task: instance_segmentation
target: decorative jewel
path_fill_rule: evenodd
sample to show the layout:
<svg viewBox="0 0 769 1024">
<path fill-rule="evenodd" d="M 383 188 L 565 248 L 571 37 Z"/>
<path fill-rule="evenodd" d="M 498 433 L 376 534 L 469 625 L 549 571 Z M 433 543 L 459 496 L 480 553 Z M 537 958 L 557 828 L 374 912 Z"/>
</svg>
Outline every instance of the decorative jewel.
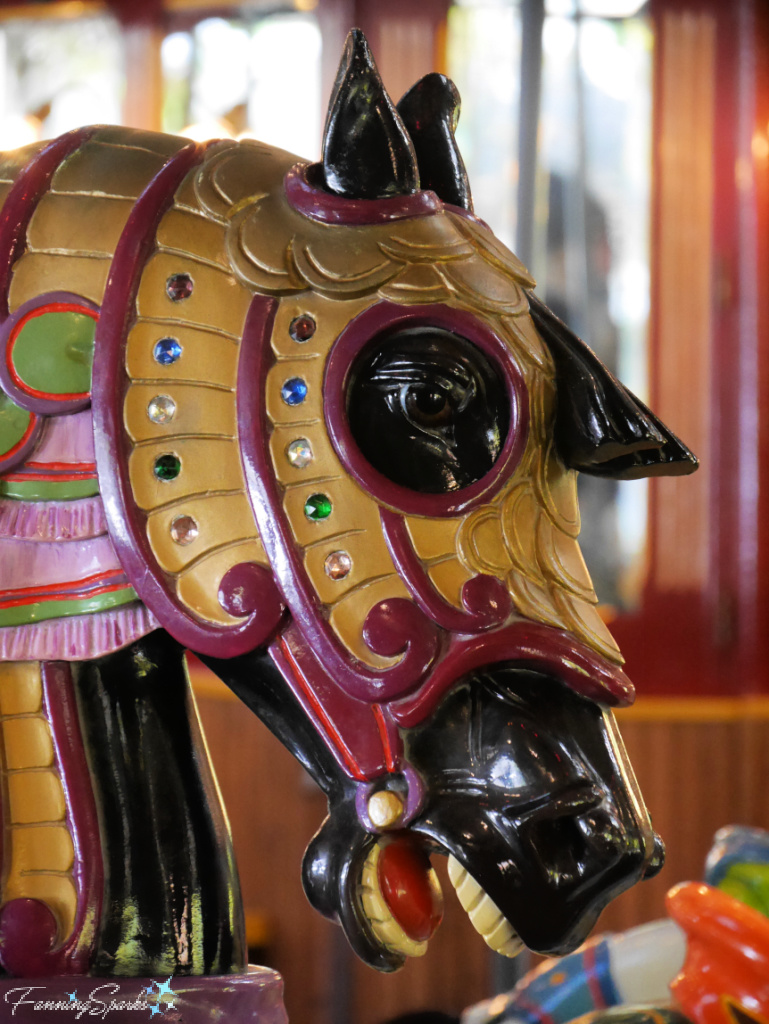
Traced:
<svg viewBox="0 0 769 1024">
<path fill-rule="evenodd" d="M 304 512 L 307 518 L 314 521 L 320 521 L 329 517 L 332 510 L 332 503 L 328 496 L 319 492 L 310 496 L 306 501 L 304 507 Z"/>
<path fill-rule="evenodd" d="M 177 455 L 170 453 L 159 456 L 155 461 L 154 466 L 154 473 L 157 479 L 167 482 L 173 480 L 179 475 L 181 468 L 181 461 Z"/>
<path fill-rule="evenodd" d="M 308 387 L 305 380 L 299 377 L 295 377 L 287 380 L 283 385 L 281 389 L 281 395 L 284 402 L 290 406 L 296 406 L 302 403 L 305 399 L 308 391 Z"/>
<path fill-rule="evenodd" d="M 167 279 L 166 286 L 166 291 L 168 296 L 172 301 L 177 302 L 187 299 L 191 296 L 194 288 L 194 284 L 191 276 L 187 273 L 178 273 L 172 275 Z"/>
<path fill-rule="evenodd" d="M 156 424 L 166 424 L 172 420 L 176 411 L 176 403 L 169 395 L 156 395 L 149 403 L 147 411 L 149 419 Z"/>
<path fill-rule="evenodd" d="M 172 337 L 164 337 L 155 344 L 153 351 L 153 355 L 156 362 L 162 365 L 171 365 L 179 359 L 182 353 L 182 347 L 178 340 Z"/>
<path fill-rule="evenodd" d="M 331 553 L 326 557 L 324 565 L 325 571 L 328 577 L 333 580 L 340 580 L 346 577 L 352 569 L 352 559 L 348 552 L 342 550 L 338 550 Z"/>
<path fill-rule="evenodd" d="M 298 343 L 304 343 L 311 339 L 316 330 L 316 321 L 308 314 L 302 314 L 293 319 L 289 326 L 289 333 L 291 338 Z"/>
<path fill-rule="evenodd" d="M 291 442 L 286 449 L 286 455 L 289 462 L 292 466 L 298 469 L 306 468 L 313 460 L 314 456 L 309 441 L 305 438 L 300 438 Z"/>
<path fill-rule="evenodd" d="M 374 793 L 369 799 L 367 809 L 370 820 L 377 828 L 386 828 L 392 826 L 401 818 L 404 808 L 403 801 L 399 795 L 391 791 L 384 790 Z"/>
<path fill-rule="evenodd" d="M 172 539 L 179 545 L 184 546 L 191 544 L 198 537 L 199 531 L 198 524 L 194 518 L 188 515 L 182 515 L 175 518 L 171 524 L 170 531 Z"/>
</svg>

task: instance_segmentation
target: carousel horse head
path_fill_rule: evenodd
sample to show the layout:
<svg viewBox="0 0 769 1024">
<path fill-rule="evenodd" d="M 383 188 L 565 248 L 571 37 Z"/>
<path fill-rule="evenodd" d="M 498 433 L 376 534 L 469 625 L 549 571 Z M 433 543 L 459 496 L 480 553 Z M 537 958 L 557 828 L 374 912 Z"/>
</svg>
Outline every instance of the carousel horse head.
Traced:
<svg viewBox="0 0 769 1024">
<path fill-rule="evenodd" d="M 24 156 L 25 165 L 8 174 L 3 282 L 7 299 L 2 374 L 7 414 L 4 472 L 17 501 L 48 423 L 93 415 L 95 480 L 121 585 L 138 613 L 111 646 L 79 646 L 57 660 L 95 660 L 159 627 L 210 665 L 293 751 L 327 793 L 330 813 L 305 854 L 303 878 L 312 905 L 341 923 L 358 955 L 384 971 L 423 951 L 441 913 L 431 854 L 447 854 L 458 896 L 487 943 L 501 951 L 566 952 L 580 943 L 609 899 L 658 868 L 663 858 L 611 713 L 634 696 L 618 649 L 598 613 L 595 594 L 578 545 L 577 471 L 618 478 L 691 472 L 695 458 L 533 294 L 534 282 L 520 262 L 473 213 L 467 176 L 454 138 L 459 96 L 448 78 L 429 74 L 393 106 L 360 31 L 348 38 L 329 109 L 321 162 L 312 165 L 253 141 L 206 144 L 121 129 L 83 129 Z M 73 229 L 75 194 L 92 214 Z M 86 608 L 89 616 L 112 614 L 106 603 Z"/>
</svg>

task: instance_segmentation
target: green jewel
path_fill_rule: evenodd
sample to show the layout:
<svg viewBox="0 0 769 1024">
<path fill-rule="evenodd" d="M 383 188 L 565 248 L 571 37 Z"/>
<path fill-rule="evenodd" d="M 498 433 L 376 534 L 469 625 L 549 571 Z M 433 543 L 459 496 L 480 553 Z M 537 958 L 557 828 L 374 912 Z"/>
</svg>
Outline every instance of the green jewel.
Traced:
<svg viewBox="0 0 769 1024">
<path fill-rule="evenodd" d="M 181 461 L 178 456 L 169 453 L 160 456 L 155 460 L 154 467 L 154 473 L 157 479 L 164 481 L 169 481 L 173 480 L 179 475 L 181 468 Z"/>
<path fill-rule="evenodd" d="M 330 516 L 332 509 L 332 504 L 330 499 L 326 494 L 317 493 L 310 496 L 306 501 L 304 507 L 304 512 L 307 518 L 316 521 L 324 520 Z"/>
</svg>

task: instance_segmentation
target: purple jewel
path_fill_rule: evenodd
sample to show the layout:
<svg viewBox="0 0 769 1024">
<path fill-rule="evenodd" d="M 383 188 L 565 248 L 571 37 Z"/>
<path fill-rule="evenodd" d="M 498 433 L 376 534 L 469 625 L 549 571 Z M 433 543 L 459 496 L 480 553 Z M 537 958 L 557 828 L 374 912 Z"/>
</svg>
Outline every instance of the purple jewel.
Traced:
<svg viewBox="0 0 769 1024">
<path fill-rule="evenodd" d="M 166 291 L 168 296 L 172 301 L 177 302 L 187 299 L 192 295 L 194 284 L 191 276 L 187 273 L 178 273 L 169 277 L 166 283 Z"/>
</svg>

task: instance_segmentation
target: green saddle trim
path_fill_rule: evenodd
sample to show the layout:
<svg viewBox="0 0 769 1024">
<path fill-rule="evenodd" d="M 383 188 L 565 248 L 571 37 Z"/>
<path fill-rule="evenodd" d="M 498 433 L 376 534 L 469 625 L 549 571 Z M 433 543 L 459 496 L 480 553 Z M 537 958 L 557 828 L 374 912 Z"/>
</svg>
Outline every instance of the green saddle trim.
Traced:
<svg viewBox="0 0 769 1024">
<path fill-rule="evenodd" d="M 16 480 L 0 478 L 0 497 L 31 501 L 64 501 L 93 496 L 99 493 L 98 483 L 97 479 L 89 479 L 69 481 Z"/>
<path fill-rule="evenodd" d="M 102 611 L 137 601 L 138 596 L 132 586 L 128 585 L 121 589 L 84 598 L 68 600 L 64 599 L 45 601 L 5 608 L 0 608 L 0 627 L 24 625 L 53 619 Z"/>
</svg>

